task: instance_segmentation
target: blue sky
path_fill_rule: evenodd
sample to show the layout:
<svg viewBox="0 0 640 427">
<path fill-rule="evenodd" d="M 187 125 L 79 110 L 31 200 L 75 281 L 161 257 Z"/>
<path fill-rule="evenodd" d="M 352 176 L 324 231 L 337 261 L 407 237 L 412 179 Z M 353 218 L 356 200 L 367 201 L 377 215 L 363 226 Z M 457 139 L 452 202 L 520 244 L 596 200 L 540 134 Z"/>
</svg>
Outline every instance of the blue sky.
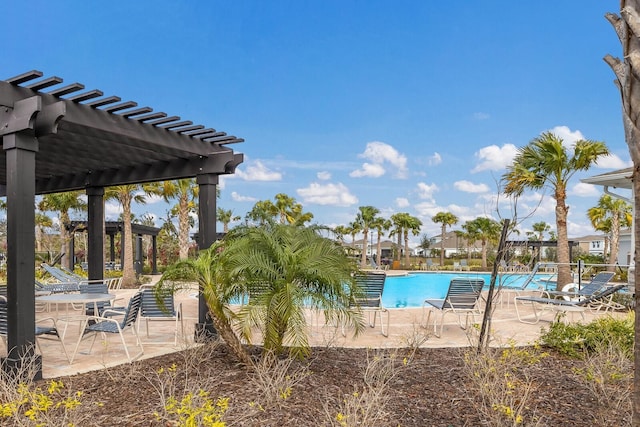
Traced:
<svg viewBox="0 0 640 427">
<path fill-rule="evenodd" d="M 601 58 L 607 53 L 620 56 L 620 44 L 603 14 L 617 11 L 620 2 L 599 0 L 515 2 L 507 0 L 463 2 L 421 1 L 103 1 L 3 2 L 4 43 L 0 57 L 0 80 L 34 69 L 114 95 L 246 139 L 231 148 L 246 155 L 235 176 L 222 178 L 219 206 L 243 217 L 255 203 L 285 192 L 314 214 L 314 222 L 332 226 L 353 222 L 359 206 L 373 205 L 385 216 L 405 211 L 423 220 L 423 234 L 438 235 L 441 227 L 429 219 L 439 211 L 453 212 L 463 222 L 481 215 L 511 217 L 511 209 L 498 194 L 497 182 L 517 150 L 544 131 L 552 130 L 569 143 L 577 139 L 604 140 L 613 154 L 590 171 L 576 175 L 569 185 L 569 233 L 572 238 L 593 233 L 585 211 L 596 204 L 602 189 L 580 183 L 579 178 L 631 166 L 623 134 L 619 95 L 613 83 L 614 75 Z M 532 222 L 545 221 L 555 227 L 554 202 L 547 194 L 526 194 L 519 202 L 519 216 L 530 214 L 542 198 L 539 208 L 520 227 L 527 232 Z M 137 214 L 150 213 L 164 219 L 168 206 L 154 199 L 146 205 L 134 207 Z M 118 206 L 107 206 L 107 213 L 117 217 Z"/>
</svg>

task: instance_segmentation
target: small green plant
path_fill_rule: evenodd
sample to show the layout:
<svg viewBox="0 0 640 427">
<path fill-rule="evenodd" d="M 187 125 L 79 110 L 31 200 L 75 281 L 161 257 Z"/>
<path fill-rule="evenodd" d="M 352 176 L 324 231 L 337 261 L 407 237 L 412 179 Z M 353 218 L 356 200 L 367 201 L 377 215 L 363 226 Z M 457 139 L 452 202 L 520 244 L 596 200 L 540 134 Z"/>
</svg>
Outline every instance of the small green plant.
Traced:
<svg viewBox="0 0 640 427">
<path fill-rule="evenodd" d="M 599 318 L 587 324 L 555 322 L 547 330 L 543 329 L 540 341 L 543 345 L 552 348 L 565 355 L 577 358 L 583 358 L 607 342 L 630 356 L 633 350 L 634 334 L 634 316 L 632 311 L 627 316 L 620 318 L 609 316 Z"/>
<path fill-rule="evenodd" d="M 183 427 L 223 427 L 227 424 L 222 420 L 229 406 L 229 398 L 211 398 L 208 392 L 201 390 L 197 392 L 190 392 L 185 395 L 179 400 L 174 397 L 169 398 L 165 407 L 165 417 L 158 416 L 159 419 L 174 418 L 175 425 Z"/>
<path fill-rule="evenodd" d="M 527 374 L 527 368 L 540 362 L 547 354 L 541 351 L 538 346 L 530 347 L 517 347 L 511 342 L 508 347 L 498 350 L 487 348 L 480 352 L 472 350 L 468 351 L 464 354 L 464 365 L 469 381 L 470 388 L 480 396 L 480 400 L 475 400 L 479 410 L 492 426 L 520 426 L 536 418 L 529 406 L 530 397 L 533 390 L 533 382 Z"/>
</svg>

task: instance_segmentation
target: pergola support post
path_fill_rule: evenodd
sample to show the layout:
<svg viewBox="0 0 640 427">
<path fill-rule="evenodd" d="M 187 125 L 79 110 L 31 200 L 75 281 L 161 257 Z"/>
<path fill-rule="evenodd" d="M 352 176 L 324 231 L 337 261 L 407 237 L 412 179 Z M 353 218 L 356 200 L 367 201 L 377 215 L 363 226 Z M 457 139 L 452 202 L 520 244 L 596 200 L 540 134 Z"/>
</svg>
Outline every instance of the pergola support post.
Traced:
<svg viewBox="0 0 640 427">
<path fill-rule="evenodd" d="M 216 241 L 216 202 L 218 178 L 218 174 L 211 173 L 197 176 L 197 183 L 199 186 L 199 234 L 198 249 L 202 250 L 210 247 Z M 198 322 L 196 325 L 196 340 L 200 341 L 216 337 L 217 333 L 213 325 L 212 319 L 208 316 L 208 308 L 201 289 L 200 289 L 198 301 Z"/>
<path fill-rule="evenodd" d="M 153 235 L 152 238 L 152 270 L 151 272 L 153 275 L 158 274 L 157 267 L 157 236 Z"/>
<path fill-rule="evenodd" d="M 87 258 L 88 264 L 88 276 L 89 280 L 102 280 L 104 277 L 104 236 L 103 232 L 104 218 L 104 187 L 87 187 L 86 192 L 88 200 L 87 208 L 88 208 L 87 228 L 88 238 Z"/>
<path fill-rule="evenodd" d="M 7 358 L 2 364 L 5 370 L 24 374 L 22 363 L 35 363 L 33 372 L 36 379 L 42 378 L 42 364 L 41 357 L 35 355 L 35 214 L 34 206 L 35 200 L 35 157 L 39 146 L 33 130 L 26 130 L 3 136 L 3 148 L 6 154 L 7 182 L 7 306 L 8 311 L 7 328 Z"/>
</svg>

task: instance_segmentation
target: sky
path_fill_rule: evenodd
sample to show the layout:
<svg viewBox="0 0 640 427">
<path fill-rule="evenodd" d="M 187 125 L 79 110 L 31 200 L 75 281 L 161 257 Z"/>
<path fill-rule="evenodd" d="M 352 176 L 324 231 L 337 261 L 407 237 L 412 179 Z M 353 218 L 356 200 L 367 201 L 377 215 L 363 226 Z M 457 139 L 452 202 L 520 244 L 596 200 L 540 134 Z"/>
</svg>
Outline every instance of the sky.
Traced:
<svg viewBox="0 0 640 427">
<path fill-rule="evenodd" d="M 568 184 L 569 237 L 594 234 L 585 210 L 597 204 L 603 188 L 582 183 L 580 179 L 632 165 L 622 126 L 620 98 L 612 72 L 602 58 L 607 54 L 621 56 L 621 45 L 604 14 L 619 11 L 619 1 L 592 0 L 517 2 L 504 0 L 449 2 L 429 0 L 402 1 L 302 1 L 113 1 L 105 2 L 33 0 L 28 2 L 1 0 L 5 43 L 0 51 L 0 80 L 35 69 L 63 78 L 66 84 L 78 82 L 112 95 L 245 139 L 229 147 L 245 156 L 235 174 L 221 178 L 218 205 L 243 218 L 256 202 L 285 192 L 314 215 L 313 223 L 334 226 L 353 222 L 360 206 L 375 206 L 385 218 L 404 211 L 422 220 L 421 235 L 438 236 L 441 226 L 430 221 L 437 212 L 451 212 L 459 218 L 459 225 L 480 216 L 512 218 L 513 207 L 499 191 L 499 181 L 519 149 L 547 130 L 563 138 L 568 147 L 579 138 L 606 142 L 611 154 L 588 171 L 576 173 Z M 519 228 L 524 236 L 534 222 L 545 221 L 555 229 L 555 203 L 548 192 L 526 192 L 518 203 Z M 170 206 L 158 199 L 149 199 L 147 204 L 134 206 L 135 215 L 151 214 L 160 226 Z M 108 219 L 116 219 L 121 209 L 112 203 L 106 207 Z M 414 247 L 421 237 L 411 237 Z"/>
</svg>

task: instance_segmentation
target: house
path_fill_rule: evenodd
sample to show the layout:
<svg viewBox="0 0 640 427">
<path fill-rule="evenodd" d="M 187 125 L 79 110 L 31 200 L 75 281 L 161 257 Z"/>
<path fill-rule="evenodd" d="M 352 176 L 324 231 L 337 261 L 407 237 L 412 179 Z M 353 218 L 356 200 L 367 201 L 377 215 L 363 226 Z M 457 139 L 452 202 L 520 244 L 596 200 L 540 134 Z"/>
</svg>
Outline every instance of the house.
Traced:
<svg viewBox="0 0 640 427">
<path fill-rule="evenodd" d="M 609 253 L 610 249 L 608 246 L 609 243 L 607 237 L 604 235 L 589 235 L 581 237 L 571 239 L 578 243 L 578 247 L 580 248 L 582 252 L 587 253 L 591 255 L 598 255 L 602 256 Z"/>
</svg>

